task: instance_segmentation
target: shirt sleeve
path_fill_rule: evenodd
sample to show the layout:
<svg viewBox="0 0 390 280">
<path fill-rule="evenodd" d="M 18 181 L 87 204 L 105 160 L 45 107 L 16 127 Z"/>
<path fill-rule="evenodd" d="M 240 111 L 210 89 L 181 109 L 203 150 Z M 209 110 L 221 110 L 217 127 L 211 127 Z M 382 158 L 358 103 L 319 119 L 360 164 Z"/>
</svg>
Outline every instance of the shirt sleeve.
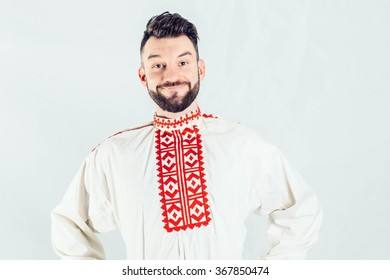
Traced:
<svg viewBox="0 0 390 280">
<path fill-rule="evenodd" d="M 317 241 L 322 220 L 322 210 L 317 197 L 313 191 L 305 182 L 299 174 L 289 164 L 280 151 L 276 149 L 272 156 L 270 168 L 263 185 L 260 195 L 261 201 L 260 214 L 269 216 L 267 235 L 271 247 L 268 253 L 261 259 L 304 259 L 308 251 Z"/>
<path fill-rule="evenodd" d="M 95 160 L 95 152 L 85 159 L 77 174 L 74 178 L 59 205 L 51 212 L 52 224 L 51 234 L 54 251 L 63 259 L 105 259 L 105 255 L 103 247 L 96 234 L 99 232 L 107 232 L 116 228 L 116 225 L 107 190 L 104 187 L 104 182 L 98 175 L 96 171 Z"/>
</svg>

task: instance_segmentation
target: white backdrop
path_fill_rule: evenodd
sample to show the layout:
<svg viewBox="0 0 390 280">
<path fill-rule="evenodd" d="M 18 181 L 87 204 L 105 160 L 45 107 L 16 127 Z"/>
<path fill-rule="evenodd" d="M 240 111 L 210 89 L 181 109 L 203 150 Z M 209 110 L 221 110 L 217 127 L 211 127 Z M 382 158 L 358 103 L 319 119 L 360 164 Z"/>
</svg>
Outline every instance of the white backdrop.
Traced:
<svg viewBox="0 0 390 280">
<path fill-rule="evenodd" d="M 60 200 L 82 161 L 94 145 L 115 132 L 151 120 L 155 107 L 136 77 L 139 64 L 139 45 L 146 23 L 150 17 L 165 11 L 177 12 L 197 25 L 200 36 L 200 56 L 206 60 L 207 74 L 201 86 L 199 101 L 202 111 L 250 125 L 283 150 L 289 160 L 316 191 L 324 208 L 324 219 L 319 243 L 309 254 L 309 259 L 390 259 L 390 131 L 389 127 L 390 113 L 390 0 L 340 0 L 230 1 L 222 0 L 180 1 L 72 0 L 64 1 L 42 0 L 0 0 L 0 259 L 57 259 L 50 244 L 50 211 Z M 248 235 L 246 257 L 251 258 L 266 251 L 264 222 L 253 215 L 247 225 L 254 230 Z M 118 232 L 101 236 L 110 259 L 126 258 L 123 243 Z"/>
</svg>

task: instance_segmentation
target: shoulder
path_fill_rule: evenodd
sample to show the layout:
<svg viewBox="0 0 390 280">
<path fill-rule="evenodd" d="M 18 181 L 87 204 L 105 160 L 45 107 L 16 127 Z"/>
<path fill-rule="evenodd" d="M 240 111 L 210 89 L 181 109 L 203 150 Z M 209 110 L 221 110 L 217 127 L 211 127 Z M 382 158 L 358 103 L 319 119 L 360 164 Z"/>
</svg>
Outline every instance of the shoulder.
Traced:
<svg viewBox="0 0 390 280">
<path fill-rule="evenodd" d="M 257 142 L 266 145 L 272 146 L 261 133 L 261 132 L 249 126 L 238 121 L 234 121 L 227 119 L 219 117 L 205 117 L 204 120 L 205 132 L 208 134 L 212 134 L 228 136 L 233 137 L 239 140 L 243 140 Z"/>
<path fill-rule="evenodd" d="M 233 121 L 219 117 L 217 118 L 204 118 L 204 137 L 218 144 L 230 149 L 233 149 L 251 157 L 260 157 L 270 159 L 281 152 L 280 149 L 267 139 L 259 130 L 237 121 Z"/>
<path fill-rule="evenodd" d="M 141 134 L 149 133 L 153 128 L 153 122 L 149 122 L 137 126 L 119 131 L 113 134 L 105 139 L 95 146 L 92 150 L 92 152 L 96 151 L 97 149 L 101 149 L 111 145 L 119 144 L 131 141 L 138 137 Z"/>
</svg>

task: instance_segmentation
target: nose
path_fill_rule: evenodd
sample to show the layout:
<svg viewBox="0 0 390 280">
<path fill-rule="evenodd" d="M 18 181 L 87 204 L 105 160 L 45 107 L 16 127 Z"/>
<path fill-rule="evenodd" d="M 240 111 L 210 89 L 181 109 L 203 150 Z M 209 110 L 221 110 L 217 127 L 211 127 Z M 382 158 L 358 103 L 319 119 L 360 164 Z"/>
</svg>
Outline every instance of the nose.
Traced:
<svg viewBox="0 0 390 280">
<path fill-rule="evenodd" d="M 169 66 L 171 67 L 167 66 L 164 72 L 163 78 L 164 82 L 173 82 L 178 81 L 180 77 L 178 69 L 173 68 L 175 67 Z"/>
</svg>

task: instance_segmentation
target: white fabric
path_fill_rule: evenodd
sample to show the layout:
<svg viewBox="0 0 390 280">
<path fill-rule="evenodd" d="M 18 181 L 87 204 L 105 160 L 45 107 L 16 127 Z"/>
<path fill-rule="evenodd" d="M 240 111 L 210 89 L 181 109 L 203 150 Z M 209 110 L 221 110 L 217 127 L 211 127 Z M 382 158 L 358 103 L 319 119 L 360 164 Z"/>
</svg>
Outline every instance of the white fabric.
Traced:
<svg viewBox="0 0 390 280">
<path fill-rule="evenodd" d="M 155 135 L 156 127 L 151 124 L 117 134 L 100 144 L 85 160 L 62 201 L 52 212 L 52 240 L 55 252 L 65 259 L 105 259 L 104 251 L 96 233 L 110 231 L 118 227 L 126 244 L 128 259 L 241 259 L 246 232 L 245 219 L 254 212 L 260 215 L 269 215 L 269 226 L 268 233 L 271 249 L 267 255 L 258 257 L 269 259 L 302 259 L 317 240 L 321 221 L 321 210 L 316 196 L 302 179 L 299 174 L 290 167 L 283 155 L 276 147 L 266 142 L 252 130 L 239 124 L 220 119 L 203 117 L 193 123 L 198 125 L 202 140 L 206 183 L 211 215 L 210 225 L 192 229 L 168 232 L 163 228 L 161 204 L 158 187 L 156 166 Z"/>
</svg>

